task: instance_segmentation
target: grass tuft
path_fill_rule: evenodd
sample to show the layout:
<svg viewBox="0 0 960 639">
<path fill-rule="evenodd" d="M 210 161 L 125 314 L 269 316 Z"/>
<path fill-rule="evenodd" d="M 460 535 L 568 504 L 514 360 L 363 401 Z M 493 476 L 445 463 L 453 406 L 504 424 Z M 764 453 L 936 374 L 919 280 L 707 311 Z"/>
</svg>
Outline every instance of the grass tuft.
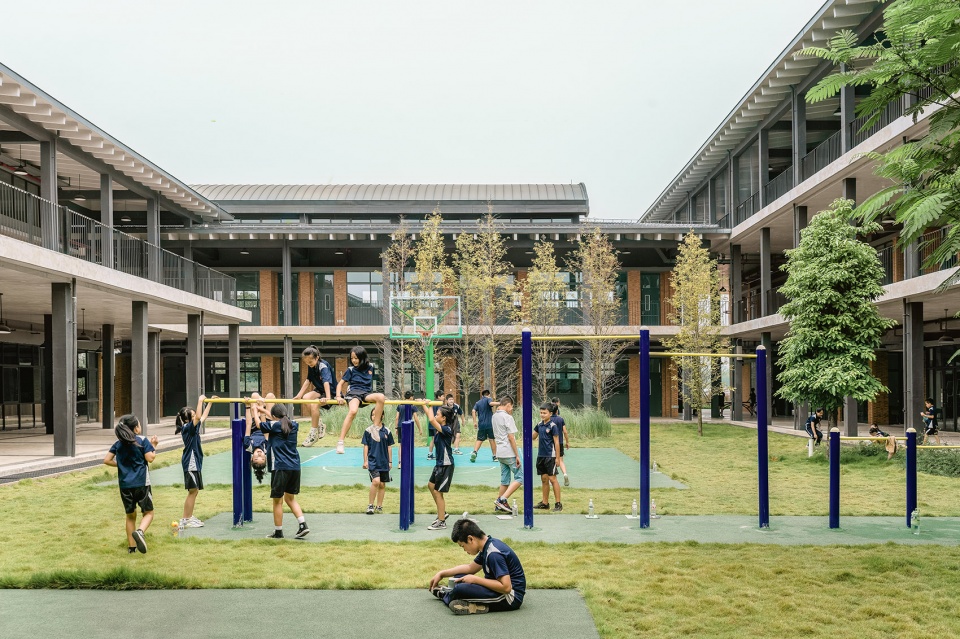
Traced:
<svg viewBox="0 0 960 639">
<path fill-rule="evenodd" d="M 137 590 L 198 589 L 200 585 L 178 576 L 164 575 L 151 571 L 122 566 L 108 571 L 82 570 L 60 570 L 33 574 L 21 579 L 8 576 L 0 578 L 0 589 L 74 589 L 124 591 Z"/>
</svg>

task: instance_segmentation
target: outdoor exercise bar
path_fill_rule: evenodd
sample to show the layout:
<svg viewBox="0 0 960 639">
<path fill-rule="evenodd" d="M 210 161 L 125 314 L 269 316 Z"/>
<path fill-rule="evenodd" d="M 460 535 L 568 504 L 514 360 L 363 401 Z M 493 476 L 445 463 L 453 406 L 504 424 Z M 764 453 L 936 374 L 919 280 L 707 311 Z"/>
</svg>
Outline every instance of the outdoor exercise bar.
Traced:
<svg viewBox="0 0 960 639">
<path fill-rule="evenodd" d="M 219 404 L 228 403 L 236 403 L 249 404 L 253 403 L 288 404 L 321 404 L 336 405 L 340 402 L 334 399 L 316 398 L 318 399 L 298 399 L 268 398 L 262 397 L 258 399 L 246 398 L 211 398 L 205 399 L 205 403 Z M 384 405 L 396 405 L 400 406 L 411 405 L 443 406 L 444 402 L 435 400 L 385 400 Z M 376 404 L 376 402 L 367 401 L 362 403 L 368 405 Z"/>
</svg>

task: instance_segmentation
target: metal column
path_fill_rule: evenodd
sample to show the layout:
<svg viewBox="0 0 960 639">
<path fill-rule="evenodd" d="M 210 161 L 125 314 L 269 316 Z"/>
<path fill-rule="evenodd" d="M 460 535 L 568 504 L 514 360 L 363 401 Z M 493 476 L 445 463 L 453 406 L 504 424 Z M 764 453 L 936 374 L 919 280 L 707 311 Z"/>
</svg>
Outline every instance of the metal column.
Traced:
<svg viewBox="0 0 960 639">
<path fill-rule="evenodd" d="M 188 314 L 187 319 L 186 372 L 186 399 L 187 405 L 195 403 L 202 392 L 203 383 L 202 378 L 202 357 L 201 316 L 197 314 Z"/>
<path fill-rule="evenodd" d="M 110 269 L 116 266 L 113 234 L 114 214 L 114 207 L 112 181 L 108 174 L 100 174 L 100 199 L 101 221 L 103 225 L 101 240 L 101 250 L 102 264 Z"/>
<path fill-rule="evenodd" d="M 532 336 L 530 330 L 523 330 L 521 346 L 522 368 L 521 380 L 522 396 L 522 436 L 523 458 L 522 462 L 523 475 L 524 528 L 530 529 L 534 526 L 533 507 L 533 456 L 532 452 L 533 446 L 532 434 L 533 422 L 532 377 Z"/>
<path fill-rule="evenodd" d="M 639 404 L 640 418 L 639 422 L 640 448 L 640 528 L 649 528 L 650 524 L 650 393 L 650 348 L 649 329 L 641 326 L 639 347 L 640 367 L 639 392 Z"/>
<path fill-rule="evenodd" d="M 148 302 L 134 301 L 132 305 L 131 373 L 131 411 L 139 419 L 142 429 L 142 434 L 146 435 L 148 431 L 148 317 Z"/>
<path fill-rule="evenodd" d="M 54 449 L 54 456 L 76 456 L 75 396 L 76 376 L 76 354 L 75 301 L 72 284 L 66 283 L 52 283 L 51 288 L 52 316 L 52 341 L 48 346 L 52 356 L 53 423 Z"/>
<path fill-rule="evenodd" d="M 904 426 L 906 430 L 912 428 L 918 431 L 922 430 L 919 415 L 924 406 L 923 402 L 924 380 L 923 319 L 923 303 L 904 300 L 903 339 L 903 358 L 905 394 L 904 409 Z"/>
<path fill-rule="evenodd" d="M 103 429 L 112 429 L 115 425 L 115 388 L 116 358 L 114 350 L 115 333 L 113 324 L 102 324 L 101 349 L 102 353 L 101 372 L 101 423 Z"/>
<path fill-rule="evenodd" d="M 147 377 L 147 403 L 146 424 L 160 424 L 160 398 L 159 394 L 160 384 L 160 333 L 156 331 L 148 332 Z"/>
<path fill-rule="evenodd" d="M 769 409 L 768 402 L 767 373 L 769 365 L 767 358 L 767 349 L 762 345 L 757 348 L 757 390 L 758 404 L 757 408 L 758 476 L 758 499 L 759 528 L 769 528 L 769 474 L 768 467 L 769 457 L 768 448 L 767 417 Z"/>
</svg>

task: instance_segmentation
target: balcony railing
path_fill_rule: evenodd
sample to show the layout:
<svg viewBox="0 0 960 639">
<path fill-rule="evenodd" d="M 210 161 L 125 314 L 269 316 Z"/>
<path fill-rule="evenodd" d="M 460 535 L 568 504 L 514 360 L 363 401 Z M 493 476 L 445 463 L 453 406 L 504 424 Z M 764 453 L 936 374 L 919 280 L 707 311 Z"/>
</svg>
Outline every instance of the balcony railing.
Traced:
<svg viewBox="0 0 960 639">
<path fill-rule="evenodd" d="M 770 204 L 787 193 L 794 186 L 793 173 L 792 165 L 764 186 L 764 203 Z"/>
<path fill-rule="evenodd" d="M 737 206 L 733 225 L 735 226 L 741 224 L 760 210 L 760 191 L 757 191 Z"/>
<path fill-rule="evenodd" d="M 884 276 L 882 282 L 883 285 L 893 284 L 894 278 L 894 250 L 893 246 L 886 246 L 877 250 L 878 256 L 879 259 L 884 271 Z"/>
<path fill-rule="evenodd" d="M 850 138 L 852 142 L 852 148 L 857 146 L 882 129 L 903 115 L 903 101 L 899 99 L 889 103 L 886 107 L 878 120 L 867 129 L 861 130 L 869 118 L 866 114 L 855 119 L 848 125 L 850 129 Z"/>
<path fill-rule="evenodd" d="M 382 326 L 388 324 L 388 319 L 384 317 L 383 306 L 382 302 L 373 302 L 367 304 L 347 307 L 347 315 L 346 322 L 347 326 Z"/>
<path fill-rule="evenodd" d="M 821 170 L 840 157 L 842 153 L 842 139 L 841 132 L 837 131 L 804 157 L 801 162 L 802 176 L 805 181 Z"/>
<path fill-rule="evenodd" d="M 109 229 L 99 222 L 61 205 L 57 205 L 8 184 L 0 183 L 0 234 L 96 264 L 232 305 L 236 302 L 236 282 L 234 278 L 195 263 L 171 252 L 115 229 Z M 113 243 L 113 263 L 105 263 L 105 242 Z"/>
<path fill-rule="evenodd" d="M 918 244 L 918 248 L 921 267 L 924 274 L 957 267 L 958 263 L 957 255 L 952 255 L 941 264 L 937 265 L 926 266 L 927 262 L 940 247 L 949 232 L 951 227 L 943 227 L 943 228 L 928 232 L 921 236 Z"/>
</svg>

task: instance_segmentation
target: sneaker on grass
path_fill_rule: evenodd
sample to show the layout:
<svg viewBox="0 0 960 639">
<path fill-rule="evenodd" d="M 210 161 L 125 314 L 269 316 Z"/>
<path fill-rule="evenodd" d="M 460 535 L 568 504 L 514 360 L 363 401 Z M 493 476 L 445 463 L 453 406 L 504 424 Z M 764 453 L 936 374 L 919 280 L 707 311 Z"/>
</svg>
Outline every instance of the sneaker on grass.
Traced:
<svg viewBox="0 0 960 639">
<path fill-rule="evenodd" d="M 295 539 L 303 539 L 309 534 L 310 530 L 306 524 L 307 523 L 300 523 L 298 530 L 295 535 Z"/>
<path fill-rule="evenodd" d="M 449 607 L 454 614 L 457 615 L 483 614 L 489 612 L 489 608 L 486 604 L 465 601 L 463 600 L 454 600 L 450 602 Z"/>
<path fill-rule="evenodd" d="M 137 528 L 133 533 L 133 537 L 136 545 L 137 550 L 142 553 L 147 553 L 147 547 L 143 531 Z"/>
<path fill-rule="evenodd" d="M 556 502 L 554 507 L 553 512 L 561 512 L 563 509 L 562 503 L 558 502 Z"/>
<path fill-rule="evenodd" d="M 375 508 L 373 504 L 369 504 L 367 509 L 366 510 L 365 514 L 369 515 L 373 515 L 375 512 Z"/>
<path fill-rule="evenodd" d="M 568 487 L 570 484 L 570 482 L 568 474 L 564 473 L 564 486 Z"/>
<path fill-rule="evenodd" d="M 268 539 L 283 539 L 284 537 L 282 530 L 276 530 L 270 534 L 265 537 Z"/>
<path fill-rule="evenodd" d="M 435 519 L 431 525 L 426 528 L 429 530 L 446 530 L 446 520 Z"/>
<path fill-rule="evenodd" d="M 495 502 L 495 508 L 496 510 L 510 514 L 512 513 L 512 510 L 508 503 L 506 499 L 497 499 Z"/>
<path fill-rule="evenodd" d="M 539 502 L 538 504 L 534 506 L 535 509 L 544 510 L 549 510 L 549 506 L 548 504 L 543 502 Z"/>
<path fill-rule="evenodd" d="M 339 454 L 343 454 L 345 453 L 344 442 L 342 441 L 338 441 L 336 445 L 336 453 Z"/>
<path fill-rule="evenodd" d="M 374 512 L 374 514 L 383 514 L 383 510 L 382 506 L 376 506 Z"/>
<path fill-rule="evenodd" d="M 203 523 L 199 520 L 193 517 L 189 517 L 191 518 L 181 519 L 180 522 L 184 528 L 198 528 L 203 526 Z"/>
</svg>

